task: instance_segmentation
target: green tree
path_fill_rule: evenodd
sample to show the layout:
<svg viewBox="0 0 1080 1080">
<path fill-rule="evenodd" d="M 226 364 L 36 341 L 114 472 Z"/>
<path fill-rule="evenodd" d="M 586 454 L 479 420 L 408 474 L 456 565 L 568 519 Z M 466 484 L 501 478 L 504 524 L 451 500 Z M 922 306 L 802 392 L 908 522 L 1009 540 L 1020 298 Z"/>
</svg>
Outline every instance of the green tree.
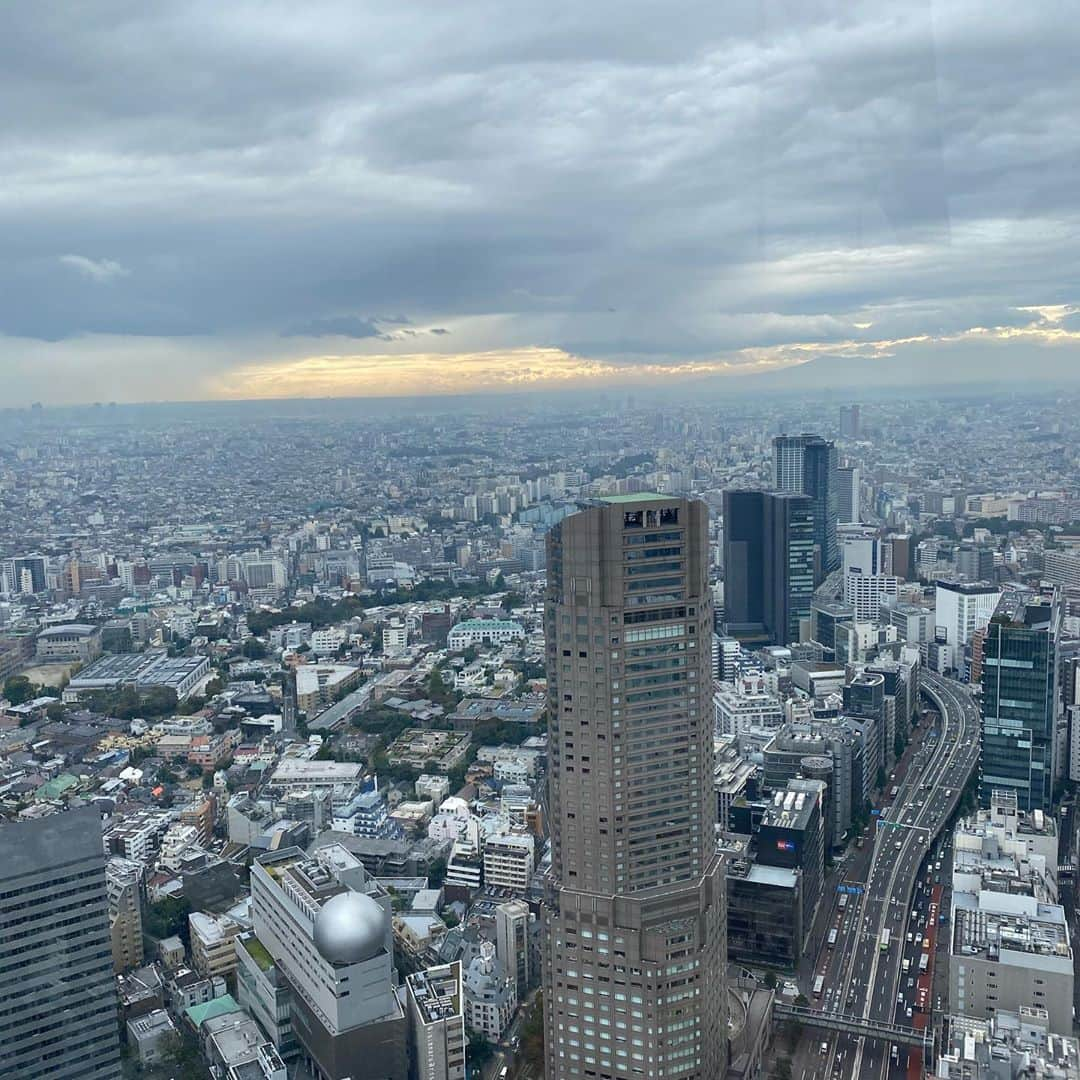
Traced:
<svg viewBox="0 0 1080 1080">
<path fill-rule="evenodd" d="M 883 766 L 879 766 L 876 775 L 876 787 L 879 791 L 884 788 L 886 781 L 886 773 Z"/>
<path fill-rule="evenodd" d="M 184 897 L 168 897 L 147 905 L 144 926 L 146 933 L 157 940 L 177 934 L 186 944 L 188 940 L 188 916 L 191 910 L 190 903 Z"/>
<path fill-rule="evenodd" d="M 466 1057 L 474 1069 L 478 1068 L 489 1059 L 492 1053 L 491 1045 L 483 1034 L 472 1029 L 467 1029 L 468 1043 Z"/>
<path fill-rule="evenodd" d="M 36 688 L 25 675 L 13 675 L 8 678 L 4 684 L 4 691 L 3 696 L 14 706 L 21 705 L 34 698 L 36 693 Z"/>
<path fill-rule="evenodd" d="M 448 867 L 447 862 L 445 858 L 440 857 L 432 862 L 429 869 L 428 878 L 429 887 L 435 889 L 440 888 L 445 880 Z"/>
<path fill-rule="evenodd" d="M 544 1006 L 542 993 L 538 993 L 521 1029 L 520 1053 L 523 1060 L 535 1072 L 542 1075 L 544 1062 Z"/>
<path fill-rule="evenodd" d="M 241 651 L 244 657 L 251 660 L 257 660 L 265 658 L 267 654 L 266 645 L 255 637 L 251 637 L 246 640 L 243 645 Z"/>
<path fill-rule="evenodd" d="M 66 706 L 60 701 L 54 701 L 47 706 L 45 711 L 48 720 L 55 722 L 64 720 L 66 713 Z"/>
<path fill-rule="evenodd" d="M 211 1075 L 201 1054 L 198 1045 L 193 1036 L 186 1032 L 170 1039 L 162 1058 L 169 1063 L 172 1080 L 205 1080 Z"/>
</svg>

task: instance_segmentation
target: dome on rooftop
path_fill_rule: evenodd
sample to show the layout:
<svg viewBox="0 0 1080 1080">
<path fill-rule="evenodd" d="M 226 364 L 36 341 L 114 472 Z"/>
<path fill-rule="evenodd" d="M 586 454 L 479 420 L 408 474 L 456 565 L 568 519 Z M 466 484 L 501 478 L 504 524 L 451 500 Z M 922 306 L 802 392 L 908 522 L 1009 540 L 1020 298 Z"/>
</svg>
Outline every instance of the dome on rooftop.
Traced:
<svg viewBox="0 0 1080 1080">
<path fill-rule="evenodd" d="M 376 956 L 385 945 L 386 912 L 372 897 L 360 892 L 346 891 L 336 895 L 323 905 L 315 919 L 314 932 L 314 944 L 323 958 L 333 964 L 350 964 L 362 962 Z"/>
</svg>

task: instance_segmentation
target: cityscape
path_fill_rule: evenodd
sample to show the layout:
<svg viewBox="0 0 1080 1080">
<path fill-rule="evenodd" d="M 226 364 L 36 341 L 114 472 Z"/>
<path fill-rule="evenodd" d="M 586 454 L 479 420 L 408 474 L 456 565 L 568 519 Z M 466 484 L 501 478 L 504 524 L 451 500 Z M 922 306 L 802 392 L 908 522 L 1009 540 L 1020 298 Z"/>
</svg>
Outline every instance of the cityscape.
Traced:
<svg viewBox="0 0 1080 1080">
<path fill-rule="evenodd" d="M 799 2 L 428 0 L 85 0 L 0 7 L 0 896 L 0 1080 L 1080 1080 L 1080 20 L 1045 0 Z"/>
<path fill-rule="evenodd" d="M 314 424 L 307 403 L 10 409 L 1 442 L 0 845 L 3 856 L 0 1073 L 6 1077 L 214 1077 L 273 1080 L 709 1077 L 1080 1077 L 1076 1019 L 1075 785 L 1080 779 L 1080 506 L 1075 395 L 987 396 L 953 393 L 847 402 L 801 395 L 657 406 L 635 400 L 541 403 L 503 415 L 465 407 L 371 411 L 338 402 Z"/>
</svg>

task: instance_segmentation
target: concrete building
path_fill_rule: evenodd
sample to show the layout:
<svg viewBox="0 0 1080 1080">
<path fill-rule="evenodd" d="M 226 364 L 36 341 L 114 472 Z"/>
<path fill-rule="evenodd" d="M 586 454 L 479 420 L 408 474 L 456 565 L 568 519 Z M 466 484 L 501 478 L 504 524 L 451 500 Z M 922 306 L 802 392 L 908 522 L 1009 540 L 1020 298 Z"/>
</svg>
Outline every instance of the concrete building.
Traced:
<svg viewBox="0 0 1080 1080">
<path fill-rule="evenodd" d="M 916 645 L 920 645 L 930 640 L 934 630 L 934 614 L 927 608 L 920 605 L 905 603 L 895 603 L 888 608 L 888 621 L 897 628 L 900 640 Z"/>
<path fill-rule="evenodd" d="M 201 975 L 208 977 L 219 976 L 225 978 L 236 969 L 236 954 L 233 941 L 244 929 L 229 916 L 202 912 L 193 912 L 188 915 L 193 966 Z"/>
<path fill-rule="evenodd" d="M 404 652 L 408 645 L 408 627 L 399 620 L 392 620 L 382 627 L 382 643 L 384 655 L 392 657 Z"/>
<path fill-rule="evenodd" d="M 296 692 L 298 708 L 310 717 L 333 703 L 337 697 L 346 693 L 357 686 L 362 676 L 362 668 L 348 665 L 319 663 L 299 665 L 296 669 Z"/>
<path fill-rule="evenodd" d="M 505 969 L 515 980 L 518 1001 L 525 1000 L 533 980 L 533 966 L 531 962 L 530 929 L 533 918 L 527 904 L 520 900 L 513 900 L 497 905 L 495 910 L 496 952 Z"/>
<path fill-rule="evenodd" d="M 460 651 L 470 646 L 497 645 L 523 640 L 525 636 L 524 628 L 520 623 L 510 620 L 486 619 L 469 619 L 457 624 L 450 629 L 447 640 L 447 647 L 452 651 Z"/>
<path fill-rule="evenodd" d="M 466 1080 L 466 1044 L 461 963 L 454 963 L 430 968 L 407 977 L 406 984 L 412 1067 L 411 1072 L 412 1080 Z"/>
<path fill-rule="evenodd" d="M 978 892 L 993 891 L 1027 895 L 1046 903 L 1057 903 L 1058 838 L 1054 817 L 1037 810 L 1028 815 L 1018 809 L 1015 791 L 1006 790 L 993 791 L 990 807 L 958 822 L 953 835 L 952 891 L 966 896 L 967 906 L 976 906 Z"/>
<path fill-rule="evenodd" d="M 488 838 L 483 848 L 484 882 L 488 887 L 508 889 L 514 892 L 524 894 L 529 888 L 535 863 L 535 839 L 530 833 L 509 833 Z"/>
<path fill-rule="evenodd" d="M 1064 587 L 1080 588 L 1080 555 L 1075 551 L 1070 551 L 1050 549 L 1043 552 L 1043 567 L 1042 576 L 1044 580 Z"/>
<path fill-rule="evenodd" d="M 882 609 L 895 602 L 899 594 L 901 579 L 894 576 L 882 574 L 871 574 L 848 571 L 843 578 L 844 602 L 852 607 L 856 621 L 876 621 L 881 617 Z"/>
<path fill-rule="evenodd" d="M 998 1010 L 991 1020 L 982 1020 L 964 1016 L 947 1016 L 933 1075 L 941 1080 L 1080 1080 L 1080 1045 L 1074 1037 L 1052 1033 L 1049 1029 L 1047 1011 L 1035 1008 L 1025 1008 L 1016 1013 Z"/>
<path fill-rule="evenodd" d="M 486 940 L 481 940 L 478 954 L 467 967 L 463 979 L 463 990 L 465 1019 L 471 1029 L 482 1034 L 491 1042 L 497 1042 L 510 1023 L 517 1005 L 516 984 L 497 957 L 494 944 Z"/>
<path fill-rule="evenodd" d="M 733 683 L 717 683 L 713 697 L 716 735 L 740 735 L 754 728 L 776 730 L 784 721 L 783 707 L 778 697 L 765 689 L 765 679 L 761 675 L 748 674 L 737 676 Z"/>
<path fill-rule="evenodd" d="M 395 995 L 390 897 L 367 873 L 358 859 L 338 843 L 320 846 L 311 857 L 295 847 L 257 857 L 251 871 L 253 930 L 292 990 L 293 1027 L 305 1060 L 320 1080 L 340 1080 L 361 1075 L 372 1080 L 405 1080 L 407 1073 L 406 1020 L 403 1008 Z"/>
<path fill-rule="evenodd" d="M 292 992 L 288 982 L 280 972 L 267 950 L 252 932 L 246 932 L 233 940 L 237 956 L 236 973 L 237 1001 L 256 1020 L 268 1039 L 283 1058 L 290 1059 L 297 1053 L 297 1045 L 292 1026 Z"/>
<path fill-rule="evenodd" d="M 381 838 L 398 835 L 399 831 L 390 818 L 386 801 L 378 791 L 370 791 L 358 794 L 344 806 L 334 810 L 331 827 L 334 831 L 362 837 Z"/>
<path fill-rule="evenodd" d="M 0 864 L 3 882 L 0 895 L 0 1076 L 32 1080 L 114 1080 L 120 1073 L 117 1021 L 118 1000 L 112 962 L 100 814 L 94 806 L 29 821 L 0 826 Z"/>
<path fill-rule="evenodd" d="M 106 885 L 108 901 L 108 910 L 114 972 L 121 974 L 141 965 L 143 961 L 142 914 L 142 885 L 143 865 L 115 856 L 109 860 L 106 866 Z"/>
<path fill-rule="evenodd" d="M 717 802 L 716 822 L 722 831 L 732 831 L 729 816 L 731 804 L 745 796 L 748 782 L 757 770 L 756 764 L 746 759 L 740 751 L 739 740 L 734 736 L 717 736 L 714 740 L 714 786 Z"/>
<path fill-rule="evenodd" d="M 545 1035 L 548 1080 L 577 1080 L 593 1074 L 621 1080 L 653 1075 L 684 1079 L 723 1076 L 726 1069 L 726 922 L 723 865 L 715 850 L 710 655 L 712 597 L 708 585 L 707 508 L 700 502 L 657 495 L 614 496 L 563 520 L 548 533 L 548 590 L 545 618 L 549 707 L 549 807 L 552 829 L 552 882 L 543 907 Z M 646 999 L 654 1006 L 647 1031 L 635 1030 Z M 611 996 L 583 995 L 581 988 L 601 985 Z"/>
<path fill-rule="evenodd" d="M 935 584 L 935 636 L 949 646 L 953 653 L 952 667 L 958 667 L 958 654 L 962 653 L 963 647 L 969 645 L 975 632 L 986 627 L 995 610 L 1001 591 L 997 586 L 987 583 L 973 583 L 938 580 Z"/>
<path fill-rule="evenodd" d="M 963 894 L 953 898 L 949 964 L 949 1002 L 958 1013 L 989 1020 L 999 1010 L 1018 1012 L 1021 1008 L 1036 1007 L 1047 1010 L 1049 1030 L 1065 1034 L 1072 1032 L 1073 962 L 1065 911 L 1059 906 L 1041 903 L 1033 897 L 981 890 L 972 907 Z"/>
<path fill-rule="evenodd" d="M 364 767 L 357 763 L 284 758 L 273 772 L 272 783 L 287 790 L 300 790 L 358 784 L 363 777 Z"/>
<path fill-rule="evenodd" d="M 421 774 L 415 783 L 416 798 L 429 800 L 437 807 L 450 795 L 450 785 L 449 780 L 446 776 L 435 774 Z"/>
<path fill-rule="evenodd" d="M 180 1036 L 168 1013 L 163 1009 L 157 1009 L 148 1013 L 129 1019 L 126 1024 L 129 1047 L 133 1047 L 139 1064 L 145 1068 L 151 1068 L 162 1062 L 175 1040 Z"/>
<path fill-rule="evenodd" d="M 64 624 L 43 629 L 37 636 L 36 658 L 39 663 L 49 664 L 64 663 L 90 663 L 101 653 L 100 628 L 89 624 Z"/>
<path fill-rule="evenodd" d="M 860 470 L 854 466 L 843 466 L 836 469 L 837 488 L 837 511 L 838 521 L 842 523 L 859 522 L 861 518 L 860 503 Z"/>
</svg>

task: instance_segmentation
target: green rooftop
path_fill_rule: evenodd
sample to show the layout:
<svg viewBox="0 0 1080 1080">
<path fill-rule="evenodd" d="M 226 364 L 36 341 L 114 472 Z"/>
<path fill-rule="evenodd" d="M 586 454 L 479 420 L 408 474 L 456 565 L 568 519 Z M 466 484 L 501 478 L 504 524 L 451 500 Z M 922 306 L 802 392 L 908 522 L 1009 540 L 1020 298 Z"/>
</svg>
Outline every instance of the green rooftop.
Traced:
<svg viewBox="0 0 1080 1080">
<path fill-rule="evenodd" d="M 185 1008 L 185 1014 L 197 1030 L 203 1022 L 229 1013 L 241 1011 L 239 1005 L 229 993 L 205 1003 Z"/>
<path fill-rule="evenodd" d="M 611 504 L 615 504 L 662 501 L 669 502 L 678 498 L 677 496 L 654 493 L 637 493 L 635 494 L 620 494 L 600 496 L 599 501 Z"/>
<path fill-rule="evenodd" d="M 58 798 L 72 788 L 78 785 L 79 781 L 77 777 L 68 773 L 64 773 L 41 785 L 34 793 L 35 800 L 46 801 Z"/>
<path fill-rule="evenodd" d="M 270 970 L 273 966 L 273 959 L 260 941 L 253 934 L 249 937 L 241 938 L 242 943 L 249 954 L 263 972 Z"/>
</svg>

